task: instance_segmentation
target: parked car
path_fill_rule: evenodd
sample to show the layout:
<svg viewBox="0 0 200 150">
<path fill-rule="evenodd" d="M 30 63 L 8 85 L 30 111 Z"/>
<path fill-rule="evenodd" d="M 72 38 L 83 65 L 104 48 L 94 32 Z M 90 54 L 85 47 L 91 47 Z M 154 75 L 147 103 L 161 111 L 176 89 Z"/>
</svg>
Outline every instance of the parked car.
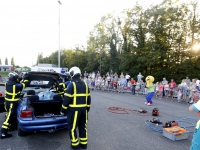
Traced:
<svg viewBox="0 0 200 150">
<path fill-rule="evenodd" d="M 61 76 L 57 73 L 53 72 L 29 72 L 28 74 L 28 78 L 30 82 L 30 85 L 24 89 L 21 93 L 21 98 L 20 96 L 19 104 L 17 110 L 18 135 L 21 136 L 26 135 L 27 132 L 40 131 L 47 131 L 51 132 L 62 129 L 66 129 L 68 124 L 67 121 L 67 116 L 64 116 L 60 114 L 60 112 L 63 100 L 61 96 L 53 92 L 52 93 L 52 88 L 55 83 L 59 78 Z M 4 97 L 0 97 L 0 112 L 1 112 L 5 111 L 3 105 L 4 101 Z"/>
</svg>

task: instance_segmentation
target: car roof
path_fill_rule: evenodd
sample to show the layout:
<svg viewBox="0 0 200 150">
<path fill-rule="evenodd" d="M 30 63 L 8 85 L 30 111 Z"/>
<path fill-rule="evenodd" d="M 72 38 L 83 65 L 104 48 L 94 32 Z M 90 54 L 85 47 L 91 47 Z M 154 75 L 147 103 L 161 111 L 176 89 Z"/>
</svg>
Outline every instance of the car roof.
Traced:
<svg viewBox="0 0 200 150">
<path fill-rule="evenodd" d="M 53 85 L 60 77 L 59 73 L 53 72 L 40 72 L 30 71 L 32 72 L 28 72 L 28 78 L 29 82 L 34 81 L 49 81 L 47 85 L 46 83 L 45 87 L 48 87 L 46 88 L 53 86 Z M 42 85 L 30 85 L 30 87 L 40 86 L 44 86 L 45 85 L 40 84 Z"/>
</svg>

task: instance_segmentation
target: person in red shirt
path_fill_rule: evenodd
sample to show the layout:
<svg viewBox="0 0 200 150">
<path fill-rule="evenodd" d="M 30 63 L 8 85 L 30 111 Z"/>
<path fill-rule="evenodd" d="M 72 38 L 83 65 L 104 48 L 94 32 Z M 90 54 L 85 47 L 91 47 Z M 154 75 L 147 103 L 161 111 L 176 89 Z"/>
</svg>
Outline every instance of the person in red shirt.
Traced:
<svg viewBox="0 0 200 150">
<path fill-rule="evenodd" d="M 170 84 L 169 82 L 170 93 L 171 101 L 173 101 L 174 93 L 176 86 L 176 81 L 175 83 L 173 79 L 172 78 Z"/>
<path fill-rule="evenodd" d="M 132 89 L 132 94 L 135 95 L 135 94 L 136 80 L 135 82 L 134 78 L 131 78 L 131 83 L 132 87 L 131 91 Z"/>
</svg>

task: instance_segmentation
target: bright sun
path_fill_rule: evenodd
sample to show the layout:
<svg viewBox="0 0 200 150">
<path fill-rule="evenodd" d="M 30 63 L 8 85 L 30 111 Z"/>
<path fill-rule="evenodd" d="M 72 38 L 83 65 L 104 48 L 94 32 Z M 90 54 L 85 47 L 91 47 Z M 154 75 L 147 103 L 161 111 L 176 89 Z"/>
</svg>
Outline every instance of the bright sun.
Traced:
<svg viewBox="0 0 200 150">
<path fill-rule="evenodd" d="M 200 49 L 200 44 L 194 44 L 192 47 L 192 49 L 196 51 Z"/>
</svg>

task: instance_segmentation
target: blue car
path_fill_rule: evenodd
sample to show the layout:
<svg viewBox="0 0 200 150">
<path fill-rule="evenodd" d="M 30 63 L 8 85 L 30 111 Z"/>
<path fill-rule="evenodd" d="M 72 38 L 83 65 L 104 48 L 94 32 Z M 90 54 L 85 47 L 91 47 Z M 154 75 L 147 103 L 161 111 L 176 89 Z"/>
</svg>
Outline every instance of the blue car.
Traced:
<svg viewBox="0 0 200 150">
<path fill-rule="evenodd" d="M 55 83 L 60 77 L 61 76 L 57 73 L 51 72 L 29 72 L 28 74 L 28 78 L 30 82 L 30 86 L 27 87 L 22 91 L 21 96 L 17 110 L 17 114 L 16 119 L 17 117 L 18 132 L 18 136 L 22 136 L 26 135 L 27 132 L 42 131 L 46 131 L 53 132 L 57 130 L 64 129 L 66 129 L 68 126 L 67 120 L 67 116 L 61 115 L 60 112 L 63 101 L 63 99 L 60 95 L 56 94 L 54 87 Z M 5 97 L 0 97 L 0 112 L 4 112 L 5 111 L 3 106 L 4 98 Z"/>
</svg>

